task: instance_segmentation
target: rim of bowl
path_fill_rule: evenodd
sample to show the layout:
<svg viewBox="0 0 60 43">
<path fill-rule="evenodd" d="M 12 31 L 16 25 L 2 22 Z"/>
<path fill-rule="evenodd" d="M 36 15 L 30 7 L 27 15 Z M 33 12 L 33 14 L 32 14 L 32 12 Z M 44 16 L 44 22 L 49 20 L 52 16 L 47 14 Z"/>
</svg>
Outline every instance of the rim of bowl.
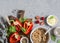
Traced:
<svg viewBox="0 0 60 43">
<path fill-rule="evenodd" d="M 60 28 L 60 27 L 57 27 L 54 29 L 54 33 L 56 36 L 60 36 L 60 35 L 56 34 L 56 32 L 57 28 Z"/>
<path fill-rule="evenodd" d="M 54 15 L 49 15 L 46 20 L 47 24 L 50 26 L 55 26 L 57 24 L 58 20 L 58 18 Z M 54 25 L 50 25 L 52 24 L 48 23 L 48 19 L 50 16 L 54 16 L 57 20 L 56 24 Z"/>
<path fill-rule="evenodd" d="M 32 43 L 33 43 L 33 41 L 31 37 L 33 32 L 37 29 L 39 28 L 43 28 L 47 31 L 46 27 L 38 26 L 39 27 L 35 27 L 31 32 L 30 35 L 30 39 Z M 48 32 L 49 38 L 47 42 L 50 40 L 50 32 L 49 34 Z"/>
<path fill-rule="evenodd" d="M 27 40 L 27 43 L 29 43 L 29 41 L 27 37 L 22 37 L 20 41 L 20 43 L 22 43 L 22 40 L 25 39 Z"/>
</svg>

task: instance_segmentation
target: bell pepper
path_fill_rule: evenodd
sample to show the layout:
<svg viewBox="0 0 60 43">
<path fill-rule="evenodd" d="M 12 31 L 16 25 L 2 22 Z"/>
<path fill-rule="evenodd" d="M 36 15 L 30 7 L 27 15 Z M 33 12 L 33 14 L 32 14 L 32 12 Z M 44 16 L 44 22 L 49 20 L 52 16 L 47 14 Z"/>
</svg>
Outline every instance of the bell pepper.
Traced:
<svg viewBox="0 0 60 43">
<path fill-rule="evenodd" d="M 13 20 L 13 23 L 10 24 L 14 26 L 15 26 L 17 31 L 19 32 L 20 31 L 20 27 L 22 27 L 22 26 L 21 22 L 17 19 Z M 12 20 L 9 21 L 12 22 Z"/>
<path fill-rule="evenodd" d="M 26 22 L 28 21 L 24 22 L 24 24 L 23 28 L 20 29 L 26 34 L 29 34 L 32 29 L 33 25 L 33 23 L 31 22 Z"/>
<path fill-rule="evenodd" d="M 14 33 L 10 36 L 9 42 L 10 40 L 10 43 L 17 43 L 20 39 L 20 35 L 16 32 Z"/>
<path fill-rule="evenodd" d="M 20 27 L 22 27 L 22 25 L 17 19 L 14 23 L 15 27 L 16 25 L 16 29 L 19 33 L 20 30 Z"/>
</svg>

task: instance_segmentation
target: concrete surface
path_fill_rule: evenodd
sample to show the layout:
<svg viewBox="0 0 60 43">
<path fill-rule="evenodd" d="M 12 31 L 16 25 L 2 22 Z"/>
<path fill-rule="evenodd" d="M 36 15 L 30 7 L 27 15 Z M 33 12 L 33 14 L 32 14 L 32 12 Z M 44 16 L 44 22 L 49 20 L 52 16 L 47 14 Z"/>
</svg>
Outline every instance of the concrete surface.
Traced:
<svg viewBox="0 0 60 43">
<path fill-rule="evenodd" d="M 24 10 L 25 10 L 25 17 L 32 17 L 32 18 L 37 15 L 42 16 L 52 15 L 56 15 L 58 18 L 59 20 L 60 18 L 60 0 L 0 0 L 0 15 L 4 16 L 4 17 L 8 15 L 16 15 L 11 12 L 14 10 L 20 9 L 21 11 L 21 9 Z M 57 42 L 53 42 L 51 39 L 49 43 L 55 43 Z M 60 26 L 60 20 L 57 25 L 58 26 Z M 59 39 L 60 39 L 60 38 L 56 38 Z"/>
</svg>

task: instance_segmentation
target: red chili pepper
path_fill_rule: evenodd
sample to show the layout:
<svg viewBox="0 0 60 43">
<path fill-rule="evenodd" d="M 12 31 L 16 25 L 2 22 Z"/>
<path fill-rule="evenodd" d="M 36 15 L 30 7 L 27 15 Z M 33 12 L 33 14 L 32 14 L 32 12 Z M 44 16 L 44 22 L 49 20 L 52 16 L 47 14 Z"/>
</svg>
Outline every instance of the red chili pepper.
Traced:
<svg viewBox="0 0 60 43">
<path fill-rule="evenodd" d="M 29 34 L 32 29 L 33 25 L 33 23 L 31 22 L 25 22 L 24 25 L 25 30 L 26 28 L 26 32 L 23 33 L 28 34 Z"/>
<path fill-rule="evenodd" d="M 20 35 L 16 32 L 14 33 L 10 36 L 10 40 L 9 38 L 10 43 L 15 43 L 19 41 L 20 39 Z"/>
</svg>

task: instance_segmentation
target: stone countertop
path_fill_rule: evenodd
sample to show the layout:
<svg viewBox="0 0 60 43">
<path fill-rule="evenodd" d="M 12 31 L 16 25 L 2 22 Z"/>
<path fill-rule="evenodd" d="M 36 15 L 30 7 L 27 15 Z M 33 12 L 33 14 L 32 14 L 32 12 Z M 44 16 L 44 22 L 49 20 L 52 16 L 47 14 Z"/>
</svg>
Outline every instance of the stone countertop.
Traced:
<svg viewBox="0 0 60 43">
<path fill-rule="evenodd" d="M 28 17 L 33 18 L 37 15 L 42 16 L 55 15 L 58 17 L 58 21 L 60 18 L 60 0 L 0 0 L 0 15 L 4 16 L 4 17 L 8 15 L 16 15 L 11 12 L 14 10 L 18 10 L 16 9 L 25 10 L 25 17 Z M 51 39 L 49 43 L 55 43 L 57 42 L 53 42 Z M 60 22 L 58 22 L 57 26 L 60 26 Z M 60 39 L 58 36 L 57 39 Z"/>
</svg>

